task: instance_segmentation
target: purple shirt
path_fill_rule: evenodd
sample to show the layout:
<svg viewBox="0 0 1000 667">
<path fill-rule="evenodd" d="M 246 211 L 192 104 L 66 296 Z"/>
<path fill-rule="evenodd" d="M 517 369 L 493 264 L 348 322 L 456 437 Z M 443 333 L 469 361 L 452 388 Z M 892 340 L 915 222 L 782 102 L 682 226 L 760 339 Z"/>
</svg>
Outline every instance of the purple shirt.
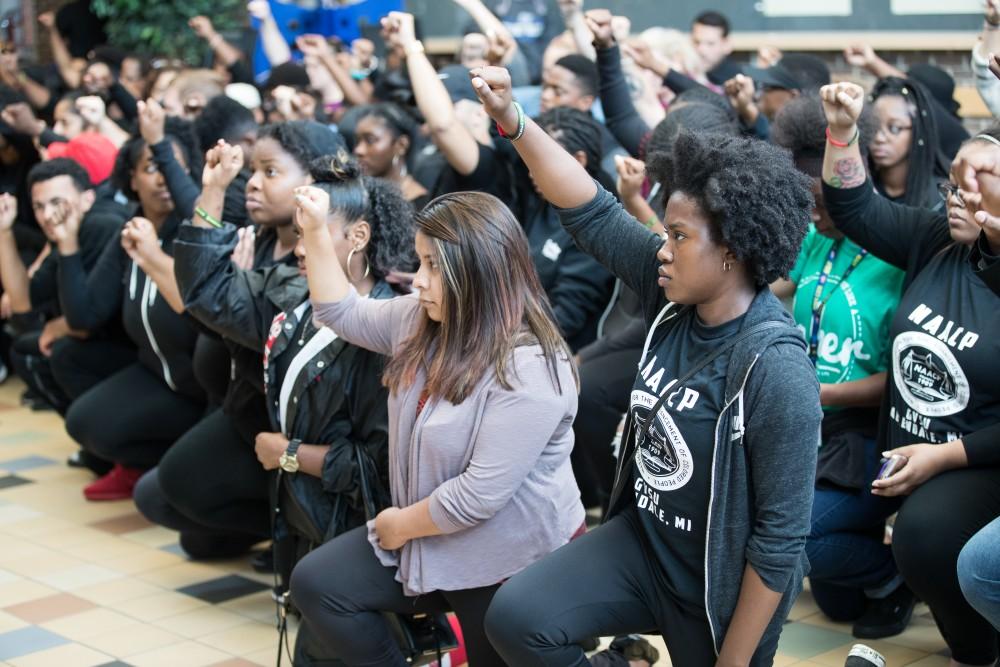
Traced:
<svg viewBox="0 0 1000 667">
<path fill-rule="evenodd" d="M 584 511 L 569 459 L 574 440 L 572 425 L 577 409 L 577 393 L 570 359 L 558 360 L 558 390 L 539 345 L 517 346 L 508 365 L 512 390 L 504 389 L 489 370 L 459 406 L 439 398 L 430 399 L 418 417 L 417 406 L 426 381 L 425 372 L 419 371 L 413 384 L 389 395 L 389 472 L 393 504 L 404 508 L 430 496 L 430 516 L 444 535 L 413 539 L 394 553 L 379 549 L 371 521 L 368 536 L 382 564 L 398 568 L 396 576 L 408 596 L 439 590 L 461 590 L 498 584 L 567 542 L 584 521 Z M 314 303 L 314 320 L 337 331 L 346 341 L 390 357 L 415 330 L 422 309 L 414 296 L 377 300 L 360 299 L 354 290 L 339 303 Z"/>
</svg>

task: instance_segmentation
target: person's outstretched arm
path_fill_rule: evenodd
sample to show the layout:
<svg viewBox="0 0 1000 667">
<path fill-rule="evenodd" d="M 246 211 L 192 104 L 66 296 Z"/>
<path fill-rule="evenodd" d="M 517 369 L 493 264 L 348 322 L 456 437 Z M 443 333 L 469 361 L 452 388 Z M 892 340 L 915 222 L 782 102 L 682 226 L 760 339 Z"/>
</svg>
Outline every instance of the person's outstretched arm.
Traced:
<svg viewBox="0 0 1000 667">
<path fill-rule="evenodd" d="M 906 74 L 880 57 L 869 44 L 856 44 L 845 49 L 844 54 L 845 59 L 849 64 L 863 68 L 878 79 L 893 77 L 906 78 Z"/>
<path fill-rule="evenodd" d="M 267 0 L 251 0 L 247 6 L 248 12 L 260 22 L 258 30 L 264 53 L 271 67 L 275 67 L 292 60 L 292 52 L 272 14 Z"/>
<path fill-rule="evenodd" d="M 162 173 L 176 208 L 183 218 L 192 217 L 200 189 L 188 171 L 175 159 L 173 143 L 166 139 L 165 130 L 165 115 L 161 106 L 154 100 L 150 99 L 146 102 L 140 102 L 138 106 L 140 133 L 152 152 L 154 162 Z"/>
<path fill-rule="evenodd" d="M 422 43 L 415 37 L 413 15 L 392 11 L 382 22 L 390 45 L 399 47 L 405 55 L 408 73 L 419 110 L 426 120 L 432 139 L 451 167 L 464 176 L 471 174 L 478 166 L 480 152 L 476 141 L 464 125 L 457 120 L 453 104 L 447 90 L 424 51 Z"/>
<path fill-rule="evenodd" d="M 49 33 L 50 46 L 55 63 L 61 77 L 68 88 L 75 89 L 80 86 L 83 72 L 86 66 L 86 60 L 73 58 L 56 24 L 55 12 L 49 11 L 38 16 L 38 21 Z"/>
<path fill-rule="evenodd" d="M 498 123 L 508 137 L 515 137 L 523 121 L 523 134 L 512 143 L 531 172 L 537 186 L 546 200 L 559 208 L 574 208 L 590 202 L 597 195 L 597 186 L 581 164 L 532 120 L 519 112 L 512 101 L 510 76 L 507 70 L 499 67 L 486 67 L 472 70 L 472 84 L 489 115 Z"/>
<path fill-rule="evenodd" d="M 610 11 L 602 9 L 587 11 L 586 21 L 596 48 L 596 55 L 599 77 L 599 93 L 607 128 L 632 157 L 638 157 L 643 140 L 651 129 L 639 114 L 632 100 L 628 85 L 621 64 L 621 53 L 615 41 L 612 25 L 612 16 Z"/>
<path fill-rule="evenodd" d="M 302 35 L 296 39 L 296 45 L 305 56 L 315 56 L 332 77 L 334 81 L 343 93 L 344 99 L 347 103 L 353 106 L 358 106 L 370 103 L 371 95 L 352 77 L 350 73 L 337 59 L 325 37 L 318 35 Z"/>
<path fill-rule="evenodd" d="M 868 177 L 860 150 L 857 122 L 863 108 L 865 93 L 859 85 L 847 82 L 824 86 L 820 92 L 829 127 L 829 137 L 825 148 L 823 170 L 824 194 L 828 210 L 836 226 L 852 240 L 879 258 L 912 274 L 920 270 L 931 256 L 950 241 L 945 215 L 923 208 L 904 206 L 877 195 Z"/>
<path fill-rule="evenodd" d="M 514 147 L 531 172 L 534 182 L 546 200 L 560 209 L 561 221 L 580 249 L 589 254 L 638 294 L 648 311 L 662 307 L 663 294 L 656 282 L 657 252 L 661 244 L 660 237 L 639 225 L 612 195 L 598 185 L 581 165 L 557 142 L 515 107 L 511 98 L 509 73 L 501 68 L 489 67 L 472 70 L 473 84 L 487 112 L 513 140 Z M 523 133 L 516 137 L 523 122 Z"/>
</svg>

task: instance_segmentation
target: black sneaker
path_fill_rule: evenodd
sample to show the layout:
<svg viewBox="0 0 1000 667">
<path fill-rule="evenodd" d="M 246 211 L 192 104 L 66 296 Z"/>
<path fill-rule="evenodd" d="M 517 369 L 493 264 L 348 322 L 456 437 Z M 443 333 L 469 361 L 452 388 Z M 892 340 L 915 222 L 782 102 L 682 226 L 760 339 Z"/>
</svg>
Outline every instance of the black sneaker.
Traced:
<svg viewBox="0 0 1000 667">
<path fill-rule="evenodd" d="M 866 611 L 854 624 L 852 628 L 853 637 L 865 639 L 876 639 L 888 637 L 900 634 L 905 630 L 910 620 L 916 601 L 915 596 L 905 584 L 901 584 L 896 590 L 884 598 L 870 600 Z"/>
</svg>

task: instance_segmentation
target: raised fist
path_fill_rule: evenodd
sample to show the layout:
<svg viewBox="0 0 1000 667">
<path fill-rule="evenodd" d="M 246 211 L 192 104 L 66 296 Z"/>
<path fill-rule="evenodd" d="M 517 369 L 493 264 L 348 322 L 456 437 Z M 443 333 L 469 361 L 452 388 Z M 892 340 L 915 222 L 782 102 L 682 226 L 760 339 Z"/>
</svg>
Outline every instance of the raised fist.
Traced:
<svg viewBox="0 0 1000 667">
<path fill-rule="evenodd" d="M 875 53 L 873 48 L 867 44 L 857 44 L 847 47 L 844 51 L 844 57 L 847 63 L 856 67 L 867 68 L 875 59 Z"/>
<path fill-rule="evenodd" d="M 207 16 L 201 15 L 194 17 L 189 20 L 188 25 L 198 37 L 204 40 L 210 40 L 216 33 L 214 27 L 211 21 Z"/>
<path fill-rule="evenodd" d="M 832 134 L 841 135 L 836 137 L 845 141 L 851 140 L 864 105 L 864 91 L 859 85 L 848 82 L 825 85 L 820 90 L 824 111 Z"/>
<path fill-rule="evenodd" d="M 471 70 L 470 74 L 473 87 L 482 103 L 486 113 L 506 130 L 516 130 L 518 121 L 517 111 L 513 106 L 511 79 L 508 71 L 504 68 L 488 66 Z"/>
<path fill-rule="evenodd" d="M 584 19 L 588 28 L 593 36 L 593 43 L 596 48 L 604 49 L 612 47 L 615 42 L 615 36 L 612 27 L 612 13 L 606 9 L 594 9 L 584 13 Z"/>
<path fill-rule="evenodd" d="M 302 186 L 294 189 L 296 208 L 294 215 L 295 221 L 304 232 L 314 231 L 323 228 L 327 223 L 327 217 L 329 209 L 329 196 L 327 192 L 314 186 Z"/>
<path fill-rule="evenodd" d="M 244 166 L 244 157 L 242 148 L 237 145 L 231 145 L 220 139 L 217 144 L 206 153 L 202 179 L 203 189 L 225 190 Z"/>
</svg>

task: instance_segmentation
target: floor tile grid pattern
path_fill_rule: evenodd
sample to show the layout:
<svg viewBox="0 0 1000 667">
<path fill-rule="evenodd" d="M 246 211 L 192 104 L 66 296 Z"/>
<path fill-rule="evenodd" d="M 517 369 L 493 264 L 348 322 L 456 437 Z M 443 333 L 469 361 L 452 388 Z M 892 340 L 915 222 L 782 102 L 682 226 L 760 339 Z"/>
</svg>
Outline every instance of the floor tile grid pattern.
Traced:
<svg viewBox="0 0 1000 667">
<path fill-rule="evenodd" d="M 91 478 L 87 472 L 68 468 L 63 461 L 75 449 L 55 412 L 33 412 L 18 405 L 23 386 L 13 379 L 0 386 L 0 556 L 0 665 L 77 667 L 124 666 L 274 665 L 277 648 L 274 605 L 269 594 L 270 577 L 253 573 L 247 559 L 210 563 L 190 562 L 178 547 L 176 533 L 147 523 L 130 502 L 86 503 L 80 490 Z M 854 641 L 849 626 L 825 620 L 806 590 L 797 602 L 783 633 L 775 665 L 820 665 L 840 667 Z M 920 605 L 907 632 L 888 640 L 867 643 L 884 654 L 890 666 L 947 667 L 946 648 L 925 606 Z M 658 666 L 671 664 L 660 637 L 649 638 L 662 651 Z"/>
</svg>

